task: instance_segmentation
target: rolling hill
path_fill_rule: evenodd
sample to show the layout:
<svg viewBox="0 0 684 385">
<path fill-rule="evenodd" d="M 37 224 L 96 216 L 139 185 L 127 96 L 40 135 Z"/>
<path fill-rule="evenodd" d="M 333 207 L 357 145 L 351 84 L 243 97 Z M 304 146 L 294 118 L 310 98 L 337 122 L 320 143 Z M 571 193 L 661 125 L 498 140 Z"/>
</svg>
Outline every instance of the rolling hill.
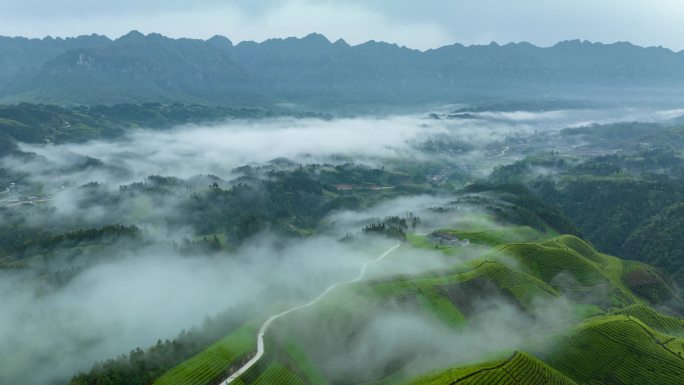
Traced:
<svg viewBox="0 0 684 385">
<path fill-rule="evenodd" d="M 478 259 L 464 262 L 458 258 L 468 248 L 456 247 L 433 249 L 433 253 L 451 255 L 453 265 L 417 274 L 372 278 L 336 289 L 314 307 L 294 313 L 276 323 L 266 338 L 267 354 L 234 384 L 413 384 L 417 385 L 458 384 L 678 384 L 684 374 L 684 318 L 660 313 L 648 301 L 624 285 L 625 261 L 601 253 L 575 236 L 546 236 L 537 232 L 538 241 L 530 242 L 530 228 L 504 232 L 495 232 L 484 238 L 491 250 Z M 473 362 L 472 351 L 469 360 L 459 361 L 459 346 L 450 346 L 451 358 L 443 351 L 423 351 L 419 345 L 398 343 L 395 354 L 383 350 L 386 360 L 378 361 L 369 358 L 375 369 L 354 358 L 365 339 L 372 338 L 364 330 L 379 320 L 386 323 L 396 322 L 382 315 L 392 311 L 419 317 L 435 327 L 439 325 L 456 336 L 466 336 L 481 329 L 483 306 L 495 304 L 513 310 L 527 321 L 517 332 L 525 342 L 515 346 L 505 344 L 481 349 L 480 362 Z M 251 349 L 244 333 L 256 319 L 159 378 L 154 384 L 214 384 L 245 362 L 254 346 L 254 328 Z M 540 302 L 571 299 L 553 318 L 538 313 Z M 423 236 L 410 236 L 411 241 L 401 249 L 424 248 Z M 393 337 L 413 342 L 417 338 L 400 334 Z M 467 349 L 469 340 L 456 338 Z M 427 335 L 435 332 L 431 329 L 421 331 Z M 573 279 L 558 280 L 564 274 Z"/>
</svg>

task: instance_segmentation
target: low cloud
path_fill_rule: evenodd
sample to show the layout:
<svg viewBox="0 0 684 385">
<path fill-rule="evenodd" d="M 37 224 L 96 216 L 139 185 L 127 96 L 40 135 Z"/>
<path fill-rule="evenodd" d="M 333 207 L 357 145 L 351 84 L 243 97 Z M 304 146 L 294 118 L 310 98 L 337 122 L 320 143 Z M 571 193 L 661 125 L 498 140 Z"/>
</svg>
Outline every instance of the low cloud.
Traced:
<svg viewBox="0 0 684 385">
<path fill-rule="evenodd" d="M 357 275 L 359 266 L 371 257 L 366 252 L 324 237 L 295 241 L 263 235 L 232 255 L 194 256 L 181 256 L 170 246 L 143 247 L 125 250 L 120 254 L 113 252 L 106 262 L 88 267 L 64 285 L 56 287 L 41 283 L 28 273 L 0 272 L 0 290 L 3 294 L 3 311 L 0 316 L 0 382 L 29 384 L 64 383 L 79 370 L 88 370 L 95 361 L 115 357 L 134 348 L 152 345 L 157 339 L 174 338 L 179 331 L 202 323 L 205 317 L 225 311 L 244 321 L 246 315 L 261 316 L 275 312 L 285 304 L 298 303 L 315 296 L 330 284 L 349 280 Z M 381 251 L 392 242 L 380 240 L 367 247 Z"/>
<path fill-rule="evenodd" d="M 364 319 L 352 324 L 354 331 L 329 328 L 339 326 L 333 318 L 322 322 L 311 319 L 298 319 L 306 325 L 306 330 L 322 333 L 316 340 L 321 346 L 310 348 L 317 352 L 325 351 L 325 346 L 338 346 L 342 344 L 346 347 L 328 355 L 312 356 L 332 381 L 353 378 L 358 382 L 376 381 L 385 378 L 389 373 L 403 368 L 404 374 L 413 377 L 422 375 L 428 371 L 448 368 L 489 359 L 518 350 L 534 348 L 533 341 L 541 342 L 542 330 L 549 330 L 548 325 L 556 325 L 573 317 L 572 306 L 562 299 L 535 303 L 530 309 L 524 310 L 507 302 L 484 296 L 472 300 L 478 304 L 468 320 L 468 327 L 456 328 L 447 325 L 429 312 L 418 311 L 405 303 L 392 302 L 379 306 Z"/>
</svg>

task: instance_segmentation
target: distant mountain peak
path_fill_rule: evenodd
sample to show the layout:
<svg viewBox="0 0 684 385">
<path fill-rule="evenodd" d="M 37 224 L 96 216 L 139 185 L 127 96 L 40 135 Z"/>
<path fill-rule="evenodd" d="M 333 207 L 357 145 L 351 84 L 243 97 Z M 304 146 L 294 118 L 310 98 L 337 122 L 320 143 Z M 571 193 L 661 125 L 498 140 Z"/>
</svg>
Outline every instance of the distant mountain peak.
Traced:
<svg viewBox="0 0 684 385">
<path fill-rule="evenodd" d="M 311 33 L 302 38 L 302 40 L 313 42 L 323 43 L 330 44 L 331 42 L 324 35 L 317 33 Z"/>
<path fill-rule="evenodd" d="M 590 45 L 594 44 L 586 40 L 574 39 L 570 40 L 567 40 L 561 41 L 554 45 L 554 47 L 578 47 Z"/>
<path fill-rule="evenodd" d="M 145 38 L 146 36 L 142 33 L 136 30 L 131 31 L 125 35 L 124 35 L 117 39 L 117 41 L 139 41 Z"/>
<path fill-rule="evenodd" d="M 341 38 L 337 40 L 332 44 L 336 46 L 350 47 L 350 45 L 343 39 Z"/>
<path fill-rule="evenodd" d="M 220 35 L 214 35 L 214 36 L 207 40 L 207 42 L 216 45 L 222 45 L 233 46 L 233 42 L 228 38 L 224 36 Z"/>
</svg>

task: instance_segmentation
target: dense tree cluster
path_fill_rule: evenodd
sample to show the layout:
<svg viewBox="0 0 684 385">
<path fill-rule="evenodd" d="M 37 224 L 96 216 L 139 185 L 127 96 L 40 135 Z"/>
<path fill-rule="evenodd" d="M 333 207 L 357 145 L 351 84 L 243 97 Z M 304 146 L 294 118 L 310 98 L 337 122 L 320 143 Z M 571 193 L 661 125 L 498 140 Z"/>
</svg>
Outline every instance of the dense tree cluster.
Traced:
<svg viewBox="0 0 684 385">
<path fill-rule="evenodd" d="M 55 143 L 76 142 L 104 138 L 112 138 L 122 135 L 126 129 L 140 127 L 162 129 L 184 124 L 199 123 L 229 119 L 263 118 L 277 116 L 278 113 L 268 110 L 256 108 L 249 109 L 175 103 L 171 104 L 151 103 L 63 107 L 52 105 L 21 103 L 17 104 L 0 105 L 0 155 L 3 149 L 15 150 L 14 142 L 39 143 L 51 142 Z M 311 114 L 300 113 L 295 116 L 315 116 Z"/>
<path fill-rule="evenodd" d="M 137 348 L 116 358 L 96 363 L 89 372 L 76 375 L 72 380 L 71 384 L 86 385 L 149 385 L 167 371 L 180 363 L 198 353 L 220 338 L 224 336 L 237 326 L 237 323 L 225 314 L 212 318 L 207 318 L 201 328 L 183 331 L 173 340 L 158 340 L 156 344 L 146 349 Z"/>
<path fill-rule="evenodd" d="M 368 234 L 380 234 L 385 236 L 403 241 L 406 241 L 406 232 L 409 228 L 409 226 L 414 229 L 419 222 L 420 224 L 420 218 L 412 214 L 408 214 L 407 217 L 391 216 L 386 218 L 381 221 L 379 220 L 364 227 L 362 231 Z"/>
<path fill-rule="evenodd" d="M 140 236 L 140 231 L 136 226 L 112 225 L 108 225 L 100 228 L 94 228 L 80 229 L 76 230 L 54 235 L 44 232 L 40 232 L 29 234 L 14 242 L 7 242 L 5 247 L 1 249 L 2 253 L 11 257 L 11 259 L 18 259 L 37 254 L 43 254 L 62 249 L 66 249 L 97 243 L 101 244 L 106 243 L 111 243 L 123 239 L 136 239 Z M 0 234 L 0 235 L 9 237 L 11 231 L 9 229 Z M 28 233 L 30 229 L 24 229 Z"/>
<path fill-rule="evenodd" d="M 465 203 L 478 203 L 490 210 L 500 220 L 510 223 L 529 226 L 546 233 L 549 225 L 554 231 L 565 234 L 579 234 L 579 231 L 572 222 L 556 209 L 544 203 L 525 187 L 521 185 L 509 184 L 496 184 L 476 183 L 465 187 L 461 193 L 465 194 L 458 200 Z"/>
</svg>

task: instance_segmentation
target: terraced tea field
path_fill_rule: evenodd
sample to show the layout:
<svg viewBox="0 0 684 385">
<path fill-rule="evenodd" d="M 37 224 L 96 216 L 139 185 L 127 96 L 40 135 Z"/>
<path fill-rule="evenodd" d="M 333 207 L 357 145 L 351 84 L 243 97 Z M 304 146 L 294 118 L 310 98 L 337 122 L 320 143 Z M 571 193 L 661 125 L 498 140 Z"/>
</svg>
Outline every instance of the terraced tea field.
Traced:
<svg viewBox="0 0 684 385">
<path fill-rule="evenodd" d="M 439 385 L 452 384 L 475 385 L 517 385 L 521 384 L 530 385 L 579 385 L 541 361 L 526 353 L 517 352 L 508 359 L 487 365 L 481 365 L 453 370 L 427 376 L 411 383 L 411 385 Z"/>
<path fill-rule="evenodd" d="M 543 360 L 579 383 L 638 384 L 679 384 L 684 376 L 684 358 L 664 344 L 672 341 L 672 337 L 658 333 L 637 319 L 625 316 L 609 316 L 590 321 L 568 334 L 554 340 L 554 344 L 543 356 Z"/>
<path fill-rule="evenodd" d="M 193 357 L 171 370 L 155 381 L 153 385 L 182 385 L 211 384 L 218 378 L 233 369 L 248 358 L 250 354 L 256 347 L 256 334 L 258 326 L 254 323 L 248 323 Z"/>
</svg>

